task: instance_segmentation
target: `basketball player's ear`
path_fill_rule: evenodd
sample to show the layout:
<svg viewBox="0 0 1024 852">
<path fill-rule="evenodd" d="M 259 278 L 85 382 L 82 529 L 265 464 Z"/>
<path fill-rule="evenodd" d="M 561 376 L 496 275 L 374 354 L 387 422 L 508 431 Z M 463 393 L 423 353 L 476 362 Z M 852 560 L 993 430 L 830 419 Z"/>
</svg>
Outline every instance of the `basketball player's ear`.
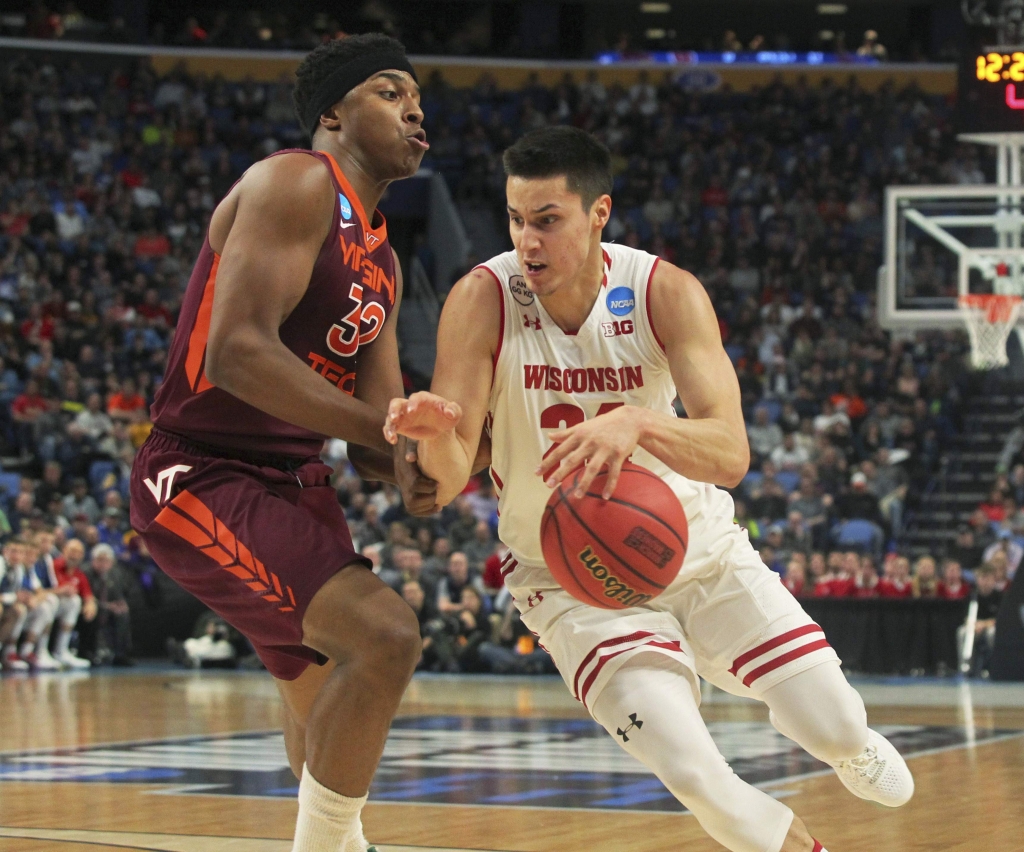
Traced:
<svg viewBox="0 0 1024 852">
<path fill-rule="evenodd" d="M 321 115 L 319 119 L 319 126 L 331 131 L 339 131 L 341 128 L 341 112 L 340 102 L 326 109 Z"/>
<path fill-rule="evenodd" d="M 591 208 L 592 223 L 602 231 L 609 221 L 610 217 L 612 201 L 610 195 L 604 194 L 597 198 Z"/>
</svg>

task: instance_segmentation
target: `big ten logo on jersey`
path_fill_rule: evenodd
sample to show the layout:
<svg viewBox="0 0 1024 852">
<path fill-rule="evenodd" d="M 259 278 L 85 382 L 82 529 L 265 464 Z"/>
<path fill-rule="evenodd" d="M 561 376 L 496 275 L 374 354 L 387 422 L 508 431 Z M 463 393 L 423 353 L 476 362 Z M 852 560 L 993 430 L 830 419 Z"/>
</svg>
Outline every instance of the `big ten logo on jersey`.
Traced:
<svg viewBox="0 0 1024 852">
<path fill-rule="evenodd" d="M 635 329 L 633 321 L 628 319 L 619 321 L 603 322 L 601 324 L 604 337 L 608 338 L 623 335 L 632 335 Z"/>
</svg>

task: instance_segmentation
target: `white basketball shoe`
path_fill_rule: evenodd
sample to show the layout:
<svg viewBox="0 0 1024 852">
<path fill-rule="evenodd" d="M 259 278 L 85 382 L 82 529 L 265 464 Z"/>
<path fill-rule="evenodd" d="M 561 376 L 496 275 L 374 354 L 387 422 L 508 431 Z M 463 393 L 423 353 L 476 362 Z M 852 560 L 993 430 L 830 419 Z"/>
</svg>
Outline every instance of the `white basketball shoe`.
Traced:
<svg viewBox="0 0 1024 852">
<path fill-rule="evenodd" d="M 52 656 L 48 650 L 44 648 L 36 653 L 36 658 L 35 667 L 41 671 L 59 671 L 62 665 Z"/>
<path fill-rule="evenodd" d="M 876 731 L 869 729 L 869 738 L 867 746 L 858 756 L 833 765 L 840 780 L 853 794 L 863 799 L 876 802 L 885 806 L 895 808 L 906 804 L 912 797 L 915 789 L 913 777 L 903 758 L 892 744 Z"/>
<path fill-rule="evenodd" d="M 90 661 L 76 656 L 71 650 L 67 650 L 58 655 L 57 660 L 65 669 L 76 670 L 85 670 L 91 667 Z"/>
</svg>

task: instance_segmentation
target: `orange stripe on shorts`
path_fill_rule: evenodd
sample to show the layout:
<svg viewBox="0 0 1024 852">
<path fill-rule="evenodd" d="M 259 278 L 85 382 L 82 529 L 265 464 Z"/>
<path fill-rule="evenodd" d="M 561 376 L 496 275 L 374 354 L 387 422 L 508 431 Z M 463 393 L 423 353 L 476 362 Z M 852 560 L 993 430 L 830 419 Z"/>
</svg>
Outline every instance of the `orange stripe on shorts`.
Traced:
<svg viewBox="0 0 1024 852">
<path fill-rule="evenodd" d="M 200 393 L 214 386 L 206 377 L 204 366 L 214 298 L 215 282 L 220 260 L 220 256 L 215 253 L 213 262 L 204 287 L 203 296 L 189 339 L 185 368 L 190 387 L 196 393 Z"/>
<path fill-rule="evenodd" d="M 292 605 L 278 606 L 281 612 L 292 612 L 295 606 L 294 594 L 289 586 L 282 585 L 277 575 L 267 569 L 219 518 L 198 498 L 187 490 L 183 490 L 157 514 L 155 521 L 219 564 L 221 568 L 240 579 L 249 589 L 269 603 L 281 603 L 284 589 Z"/>
</svg>

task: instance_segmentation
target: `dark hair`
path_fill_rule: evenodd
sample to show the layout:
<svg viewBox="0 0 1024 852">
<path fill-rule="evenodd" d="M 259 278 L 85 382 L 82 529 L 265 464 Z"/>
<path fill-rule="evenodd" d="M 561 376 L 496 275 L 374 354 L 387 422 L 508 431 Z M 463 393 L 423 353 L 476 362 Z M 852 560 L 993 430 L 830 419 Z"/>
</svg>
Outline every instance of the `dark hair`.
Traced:
<svg viewBox="0 0 1024 852">
<path fill-rule="evenodd" d="M 588 209 L 599 196 L 612 193 L 611 159 L 609 150 L 591 134 L 577 128 L 568 126 L 552 126 L 531 131 L 525 134 L 503 153 L 503 163 L 505 175 L 526 178 L 544 178 L 565 176 L 568 190 L 580 196 L 584 209 Z"/>
<path fill-rule="evenodd" d="M 295 73 L 296 79 L 293 94 L 293 102 L 300 125 L 311 135 L 317 130 L 316 126 L 305 128 L 306 116 L 311 100 L 319 87 L 340 66 L 365 55 L 384 52 L 405 54 L 405 47 L 400 41 L 381 33 L 367 33 L 334 40 L 319 45 L 302 60 Z"/>
</svg>

